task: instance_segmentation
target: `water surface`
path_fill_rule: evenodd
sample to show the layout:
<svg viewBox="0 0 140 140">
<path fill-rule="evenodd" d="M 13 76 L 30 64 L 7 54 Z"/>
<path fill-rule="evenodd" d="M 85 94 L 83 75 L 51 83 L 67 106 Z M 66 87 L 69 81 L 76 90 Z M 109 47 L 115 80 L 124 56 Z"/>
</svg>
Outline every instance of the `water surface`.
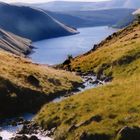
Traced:
<svg viewBox="0 0 140 140">
<path fill-rule="evenodd" d="M 81 28 L 78 29 L 80 33 L 72 36 L 68 36 L 50 39 L 45 40 L 41 41 L 35 42 L 33 44 L 37 49 L 33 50 L 36 52 L 29 56 L 32 58 L 33 62 L 44 64 L 49 64 L 51 65 L 61 63 L 66 59 L 68 55 L 73 55 L 74 57 L 80 54 L 82 54 L 88 51 L 92 48 L 94 44 L 98 43 L 109 35 L 116 31 L 115 29 L 110 28 L 106 26 L 103 26 L 99 27 Z"/>
</svg>

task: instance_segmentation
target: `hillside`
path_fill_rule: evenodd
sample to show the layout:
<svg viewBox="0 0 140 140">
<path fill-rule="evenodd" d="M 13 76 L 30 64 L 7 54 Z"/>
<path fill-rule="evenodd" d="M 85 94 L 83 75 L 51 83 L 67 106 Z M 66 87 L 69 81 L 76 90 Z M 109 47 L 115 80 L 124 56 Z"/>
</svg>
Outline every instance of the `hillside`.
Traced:
<svg viewBox="0 0 140 140">
<path fill-rule="evenodd" d="M 118 28 L 122 28 L 127 26 L 132 23 L 134 22 L 132 21 L 136 21 L 134 20 L 140 17 L 136 15 L 139 15 L 140 13 L 140 9 L 138 9 L 133 12 L 129 14 L 129 15 L 124 18 L 123 18 L 120 20 L 114 25 L 113 26 L 113 27 Z"/>
<path fill-rule="evenodd" d="M 101 10 L 79 11 L 71 11 L 55 12 L 51 12 L 47 11 L 48 14 L 60 21 L 68 25 L 70 25 L 77 28 L 81 27 L 98 26 L 106 26 L 110 25 L 111 26 L 115 24 L 123 19 L 125 19 L 130 16 L 131 18 L 132 13 L 136 10 L 132 9 L 127 9 L 119 8 L 117 9 L 113 9 Z"/>
<path fill-rule="evenodd" d="M 8 32 L 1 29 L 0 30 L 0 49 L 10 52 L 14 54 L 20 55 L 22 56 L 26 55 L 31 52 L 31 41 L 27 39 L 23 38 L 13 34 L 13 33 Z"/>
<path fill-rule="evenodd" d="M 75 86 L 81 82 L 81 81 L 80 77 L 74 75 L 74 74 L 67 72 L 59 70 L 56 70 L 47 66 L 40 65 L 31 63 L 29 60 L 20 57 L 16 55 L 13 55 L 4 51 L 0 51 L 0 119 L 4 117 L 6 117 L 10 115 L 17 115 L 18 113 L 36 111 L 36 109 L 38 109 L 44 104 L 58 96 L 62 95 L 75 88 Z"/>
<path fill-rule="evenodd" d="M 123 18 L 117 22 L 117 23 L 112 26 L 115 28 L 120 28 L 118 29 L 123 28 L 127 26 L 132 23 L 133 23 L 134 19 L 135 21 L 135 17 L 132 13 L 128 15 L 124 18 Z"/>
<path fill-rule="evenodd" d="M 138 0 L 113 0 L 109 2 L 107 6 L 108 7 L 112 7 L 116 8 L 120 7 L 125 8 L 132 8 L 136 9 L 140 7 L 140 1 Z"/>
<path fill-rule="evenodd" d="M 41 3 L 33 4 L 29 5 L 32 6 L 40 8 L 45 10 L 54 11 L 81 11 L 98 10 L 108 9 L 121 8 L 125 8 L 136 9 L 140 7 L 140 1 L 138 0 L 107 0 L 109 1 L 95 2 L 82 2 L 74 1 L 76 2 L 64 1 L 56 1 L 45 3 Z"/>
<path fill-rule="evenodd" d="M 29 39 L 33 41 L 55 37 L 63 36 L 68 35 L 72 35 L 78 33 L 75 29 L 69 27 L 59 22 L 53 18 L 43 11 L 38 9 L 32 8 L 25 6 L 21 6 L 11 5 L 4 3 L 0 3 L 0 18 L 1 16 L 0 24 L 0 28 L 11 32 L 22 37 L 28 38 Z"/>
<path fill-rule="evenodd" d="M 140 14 L 140 9 L 138 9 L 134 12 L 132 13 L 135 15 L 136 15 Z"/>
<path fill-rule="evenodd" d="M 72 59 L 70 64 L 64 67 L 70 66 L 68 67 L 72 70 L 84 73 L 88 73 L 90 72 L 95 73 L 99 78 L 103 80 L 106 76 L 110 79 L 112 79 L 112 81 L 102 86 L 92 89 L 86 91 L 81 94 L 73 96 L 61 102 L 57 103 L 52 103 L 45 106 L 38 114 L 35 119 L 36 122 L 46 129 L 50 129 L 56 127 L 55 131 L 54 136 L 56 140 L 118 140 L 139 140 L 140 134 L 139 119 L 140 121 L 140 104 L 139 100 L 140 96 L 140 85 L 139 87 L 140 79 L 140 23 L 138 22 L 132 24 L 126 28 L 119 31 L 110 36 L 100 43 L 94 46 L 93 50 L 92 50 L 85 54 Z"/>
</svg>

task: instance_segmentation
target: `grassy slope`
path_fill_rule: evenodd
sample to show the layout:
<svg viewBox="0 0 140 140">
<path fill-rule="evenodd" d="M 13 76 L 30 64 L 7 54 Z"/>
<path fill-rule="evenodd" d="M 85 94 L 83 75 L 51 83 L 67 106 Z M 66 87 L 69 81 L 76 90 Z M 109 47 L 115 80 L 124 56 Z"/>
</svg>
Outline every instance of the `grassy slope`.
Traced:
<svg viewBox="0 0 140 140">
<path fill-rule="evenodd" d="M 79 77 L 72 74 L 68 72 L 57 70 L 54 69 L 47 66 L 43 66 L 31 63 L 30 61 L 15 55 L 9 54 L 3 51 L 0 51 L 0 119 L 4 114 L 7 115 L 7 113 L 12 114 L 20 112 L 26 110 L 30 110 L 36 108 L 34 107 L 38 107 L 48 100 L 60 95 L 61 93 L 62 95 L 64 91 L 70 90 L 73 88 L 74 84 L 78 84 L 81 81 Z"/>
<path fill-rule="evenodd" d="M 140 101 L 139 103 L 140 95 L 140 85 L 139 87 L 140 79 L 140 24 L 134 24 L 122 30 L 107 39 L 100 43 L 100 47 L 96 51 L 92 51 L 84 55 L 78 57 L 71 62 L 71 68 L 74 70 L 83 71 L 81 72 L 93 71 L 97 73 L 103 73 L 107 75 L 112 75 L 114 78 L 112 82 L 104 86 L 99 87 L 94 89 L 88 90 L 83 93 L 79 95 L 74 96 L 66 100 L 59 103 L 51 104 L 46 105 L 40 112 L 36 118 L 35 117 L 36 121 L 44 127 L 49 128 L 57 126 L 55 133 L 56 139 L 68 139 L 73 140 L 82 138 L 82 134 L 86 133 L 93 134 L 89 136 L 94 136 L 94 134 L 106 134 L 112 137 L 110 139 L 116 140 L 118 130 L 125 126 L 138 125 L 140 124 Z M 98 115 L 101 120 L 98 122 L 94 120 L 88 121 L 93 117 Z M 77 126 L 79 124 L 86 121 L 90 122 L 83 125 Z M 106 139 L 100 137 L 99 140 L 109 140 L 108 136 Z M 87 136 L 87 137 L 82 139 L 93 139 Z M 76 128 L 73 127 L 78 126 Z"/>
</svg>

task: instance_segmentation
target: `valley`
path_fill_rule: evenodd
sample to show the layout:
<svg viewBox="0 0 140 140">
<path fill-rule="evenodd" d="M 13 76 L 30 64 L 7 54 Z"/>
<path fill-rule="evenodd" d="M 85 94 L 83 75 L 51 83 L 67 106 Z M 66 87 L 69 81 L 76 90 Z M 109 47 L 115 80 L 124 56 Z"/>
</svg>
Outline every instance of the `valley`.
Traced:
<svg viewBox="0 0 140 140">
<path fill-rule="evenodd" d="M 45 3 L 35 3 L 31 0 L 34 4 L 22 3 L 8 3 L 0 2 L 0 14 L 1 18 L 0 23 L 0 140 L 139 140 L 140 136 L 140 105 L 139 98 L 140 88 L 139 84 L 140 80 L 140 9 L 139 11 L 140 4 L 139 0 L 115 0 L 99 2 L 57 1 L 53 1 Z"/>
</svg>

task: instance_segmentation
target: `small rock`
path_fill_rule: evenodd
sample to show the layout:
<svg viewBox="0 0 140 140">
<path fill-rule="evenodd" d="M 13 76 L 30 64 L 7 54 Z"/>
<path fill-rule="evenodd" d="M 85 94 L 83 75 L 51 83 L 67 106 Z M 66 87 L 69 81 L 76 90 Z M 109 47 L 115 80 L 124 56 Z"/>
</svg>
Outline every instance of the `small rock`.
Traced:
<svg viewBox="0 0 140 140">
<path fill-rule="evenodd" d="M 75 125 L 76 128 L 86 125 L 87 125 L 94 121 L 96 122 L 100 122 L 102 119 L 103 118 L 99 115 L 95 115 L 97 116 L 94 116 L 89 119 L 82 122 L 80 122 L 80 123 Z"/>
<path fill-rule="evenodd" d="M 97 46 L 99 45 L 95 44 L 92 49 L 92 51 L 94 51 L 99 47 Z"/>
<path fill-rule="evenodd" d="M 22 130 L 17 134 L 28 134 L 28 127 L 25 125 L 23 125 Z"/>
<path fill-rule="evenodd" d="M 10 139 L 13 140 L 29 140 L 27 136 L 23 135 L 21 136 L 15 136 L 17 137 Z"/>
<path fill-rule="evenodd" d="M 35 86 L 39 86 L 40 82 L 39 81 L 35 76 L 31 75 L 27 77 L 27 81 L 31 84 Z"/>
<path fill-rule="evenodd" d="M 98 80 L 94 80 L 96 81 L 90 81 L 91 84 L 95 85 L 99 84 Z"/>
<path fill-rule="evenodd" d="M 71 125 L 68 129 L 67 131 L 70 132 L 76 129 L 76 126 L 75 125 Z"/>
<path fill-rule="evenodd" d="M 0 135 L 0 140 L 4 140 L 3 139 Z"/>
<path fill-rule="evenodd" d="M 85 88 L 87 86 L 83 85 L 80 85 L 80 88 Z"/>
<path fill-rule="evenodd" d="M 35 136 L 34 135 L 30 137 L 29 140 L 40 140 Z"/>
<path fill-rule="evenodd" d="M 110 77 L 106 77 L 104 81 L 105 82 L 109 82 L 114 78 Z"/>
<path fill-rule="evenodd" d="M 17 126 L 17 122 L 15 120 L 11 122 L 12 127 L 13 126 Z"/>
<path fill-rule="evenodd" d="M 110 36 L 107 37 L 107 40 L 111 40 L 112 38 L 111 34 Z"/>
<path fill-rule="evenodd" d="M 118 116 L 114 114 L 110 114 L 109 117 L 110 119 L 114 119 Z"/>
<path fill-rule="evenodd" d="M 30 121 L 24 120 L 23 124 L 26 125 L 30 124 Z"/>
<path fill-rule="evenodd" d="M 23 122 L 24 120 L 24 118 L 23 117 L 19 117 L 14 120 L 17 122 Z"/>
</svg>

